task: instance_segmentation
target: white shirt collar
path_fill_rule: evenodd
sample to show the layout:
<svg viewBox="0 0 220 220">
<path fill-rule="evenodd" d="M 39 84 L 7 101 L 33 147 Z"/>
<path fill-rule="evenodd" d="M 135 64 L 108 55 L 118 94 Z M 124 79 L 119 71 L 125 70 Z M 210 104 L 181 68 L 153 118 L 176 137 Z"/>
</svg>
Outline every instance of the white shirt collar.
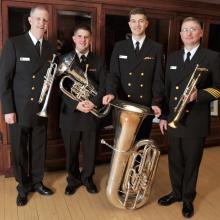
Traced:
<svg viewBox="0 0 220 220">
<path fill-rule="evenodd" d="M 184 49 L 184 62 L 186 60 L 187 54 L 189 51 L 191 53 L 190 57 L 190 61 L 192 59 L 200 45 L 197 46 L 191 50 L 190 51 L 185 48 Z"/>
<path fill-rule="evenodd" d="M 141 39 L 137 40 L 133 38 L 133 37 L 132 35 L 132 40 L 134 47 L 135 49 L 136 47 L 136 43 L 138 40 L 139 44 L 139 45 L 140 50 L 146 37 L 146 35 L 144 35 Z"/>
<path fill-rule="evenodd" d="M 31 39 L 35 46 L 38 40 L 39 42 L 40 40 L 40 46 L 42 46 L 42 43 L 43 39 L 41 39 L 37 40 L 31 32 L 30 30 L 29 32 L 28 32 Z"/>
<path fill-rule="evenodd" d="M 84 54 L 80 53 L 76 48 L 75 50 L 79 58 L 80 59 L 83 54 L 86 58 L 88 56 L 89 50 L 85 53 Z"/>
</svg>

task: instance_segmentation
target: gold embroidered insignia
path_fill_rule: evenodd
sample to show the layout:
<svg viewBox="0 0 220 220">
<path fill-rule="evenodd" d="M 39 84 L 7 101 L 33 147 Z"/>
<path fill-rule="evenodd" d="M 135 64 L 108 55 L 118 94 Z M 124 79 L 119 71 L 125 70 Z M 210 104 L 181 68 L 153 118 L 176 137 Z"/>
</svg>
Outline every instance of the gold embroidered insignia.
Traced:
<svg viewBox="0 0 220 220">
<path fill-rule="evenodd" d="M 90 69 L 87 71 L 94 72 L 97 70 L 95 68 L 91 69 L 93 68 Z"/>
<path fill-rule="evenodd" d="M 203 90 L 207 92 L 210 94 L 215 98 L 217 99 L 220 98 L 220 91 L 216 89 L 212 88 L 207 88 Z"/>
</svg>

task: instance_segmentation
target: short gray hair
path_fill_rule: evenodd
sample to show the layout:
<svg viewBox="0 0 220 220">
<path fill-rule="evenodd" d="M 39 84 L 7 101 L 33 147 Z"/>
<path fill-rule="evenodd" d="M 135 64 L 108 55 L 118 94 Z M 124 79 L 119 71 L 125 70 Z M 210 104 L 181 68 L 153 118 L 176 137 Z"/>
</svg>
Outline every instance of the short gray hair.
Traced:
<svg viewBox="0 0 220 220">
<path fill-rule="evenodd" d="M 200 21 L 198 21 L 200 20 L 194 17 L 186 17 L 182 22 L 182 23 L 181 27 L 185 22 L 192 21 L 198 24 L 202 30 L 202 25 Z"/>
<path fill-rule="evenodd" d="M 36 5 L 32 7 L 30 11 L 30 16 L 32 16 L 36 9 L 43 10 L 48 12 L 47 8 L 43 5 Z"/>
</svg>

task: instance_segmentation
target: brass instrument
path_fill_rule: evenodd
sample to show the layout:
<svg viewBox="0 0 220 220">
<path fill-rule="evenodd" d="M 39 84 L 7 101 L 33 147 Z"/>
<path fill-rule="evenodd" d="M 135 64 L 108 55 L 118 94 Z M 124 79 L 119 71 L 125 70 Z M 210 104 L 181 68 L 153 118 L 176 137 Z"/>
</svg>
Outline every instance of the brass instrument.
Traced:
<svg viewBox="0 0 220 220">
<path fill-rule="evenodd" d="M 142 140 L 138 142 L 133 146 L 138 130 L 145 117 L 154 113 L 149 108 L 139 105 L 135 105 L 131 103 L 118 100 L 112 104 L 116 109 L 116 118 L 114 148 L 102 139 L 101 142 L 114 150 L 111 161 L 110 174 L 109 174 L 106 192 L 108 200 L 115 206 L 119 208 L 132 209 L 136 209 L 141 207 L 148 201 L 159 158 L 160 152 L 157 148 L 152 140 Z"/>
<path fill-rule="evenodd" d="M 74 57 L 71 63 L 71 68 L 64 63 L 61 63 L 59 67 L 59 72 L 65 72 L 66 75 L 61 79 L 59 86 L 62 92 L 70 98 L 79 102 L 91 99 L 91 98 L 96 96 L 98 94 L 95 88 L 87 76 L 88 64 L 86 65 L 86 69 L 84 73 L 80 68 L 78 68 L 76 64 L 75 66 L 73 61 Z M 111 107 L 112 106 L 108 105 L 106 107 L 99 109 L 98 109 L 96 105 L 90 112 L 94 115 L 99 118 L 103 118 L 104 117 L 109 113 Z"/>
<path fill-rule="evenodd" d="M 55 62 L 56 54 L 53 54 L 53 57 L 49 67 L 47 70 L 46 76 L 44 77 L 44 81 L 42 89 L 38 103 L 41 104 L 44 100 L 44 104 L 43 107 L 41 111 L 36 114 L 39 116 L 44 117 L 48 117 L 47 110 L 48 103 L 49 99 L 53 84 L 56 75 L 57 69 L 57 64 Z"/>
<path fill-rule="evenodd" d="M 186 87 L 177 105 L 174 109 L 174 113 L 176 113 L 174 118 L 168 125 L 173 128 L 177 128 L 177 125 L 179 121 L 182 117 L 184 113 L 184 110 L 188 102 L 189 97 L 192 93 L 194 88 L 195 88 L 198 81 L 200 77 L 202 72 L 206 72 L 209 70 L 206 68 L 200 68 L 198 64 L 197 64 Z"/>
</svg>

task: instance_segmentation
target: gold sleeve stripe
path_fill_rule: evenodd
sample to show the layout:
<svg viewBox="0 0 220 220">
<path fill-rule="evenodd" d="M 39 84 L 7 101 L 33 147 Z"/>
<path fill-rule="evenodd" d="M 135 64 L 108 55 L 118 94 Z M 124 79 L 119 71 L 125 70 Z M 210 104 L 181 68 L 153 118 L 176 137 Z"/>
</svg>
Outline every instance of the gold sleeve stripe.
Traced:
<svg viewBox="0 0 220 220">
<path fill-rule="evenodd" d="M 203 90 L 207 92 L 217 99 L 220 98 L 220 91 L 216 89 L 212 88 L 208 88 Z"/>
<path fill-rule="evenodd" d="M 220 92 L 218 90 L 210 88 L 209 87 L 206 91 L 211 94 L 211 95 L 217 99 L 220 97 Z"/>
</svg>

